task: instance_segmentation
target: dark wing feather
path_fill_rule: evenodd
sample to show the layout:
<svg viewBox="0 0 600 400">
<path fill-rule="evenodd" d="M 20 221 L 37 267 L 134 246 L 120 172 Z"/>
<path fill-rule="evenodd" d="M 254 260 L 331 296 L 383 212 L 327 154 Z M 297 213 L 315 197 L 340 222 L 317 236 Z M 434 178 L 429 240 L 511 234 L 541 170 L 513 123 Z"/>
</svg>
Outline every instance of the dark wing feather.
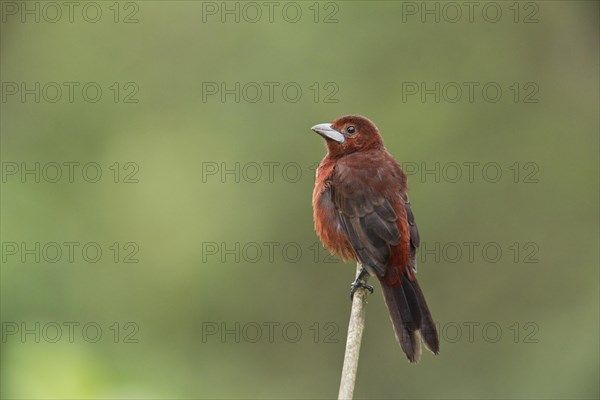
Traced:
<svg viewBox="0 0 600 400">
<path fill-rule="evenodd" d="M 416 255 L 417 249 L 420 244 L 420 238 L 418 230 L 408 197 L 409 196 L 404 195 L 406 215 L 409 226 L 410 240 L 410 264 L 411 268 L 415 271 L 417 270 L 417 264 Z"/>
<path fill-rule="evenodd" d="M 382 277 L 385 273 L 387 264 L 391 254 L 391 247 L 400 244 L 400 233 L 397 223 L 397 216 L 389 199 L 385 197 L 384 191 L 377 191 L 372 184 L 378 172 L 377 168 L 352 169 L 339 164 L 334 171 L 332 186 L 332 198 L 342 225 L 347 233 L 348 239 L 358 259 L 364 266 L 369 267 Z M 385 188 L 390 185 L 379 182 Z"/>
</svg>

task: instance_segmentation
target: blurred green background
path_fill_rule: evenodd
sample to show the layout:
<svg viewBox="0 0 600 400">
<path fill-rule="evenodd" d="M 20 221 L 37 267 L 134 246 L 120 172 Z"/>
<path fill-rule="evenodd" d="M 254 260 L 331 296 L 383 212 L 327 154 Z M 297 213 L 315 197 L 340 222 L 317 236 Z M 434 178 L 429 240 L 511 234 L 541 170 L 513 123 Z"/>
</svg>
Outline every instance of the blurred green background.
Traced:
<svg viewBox="0 0 600 400">
<path fill-rule="evenodd" d="M 443 338 L 438 358 L 426 352 L 418 365 L 410 365 L 396 344 L 379 289 L 370 297 L 356 389 L 357 398 L 487 399 L 498 398 L 599 398 L 599 232 L 598 228 L 599 34 L 597 1 L 476 2 L 471 22 L 464 3 L 374 1 L 275 3 L 271 21 L 267 6 L 232 2 L 158 1 L 76 3 L 71 20 L 63 2 L 3 2 L 1 32 L 1 243 L 1 397 L 6 398 L 329 398 L 337 396 L 350 304 L 347 296 L 355 265 L 329 261 L 313 230 L 311 200 L 315 166 L 326 153 L 322 141 L 309 127 L 349 113 L 365 114 L 379 126 L 389 151 L 408 168 L 411 199 L 424 244 L 419 259 L 419 278 Z M 424 82 L 434 95 L 410 94 Z M 470 102 L 465 82 L 477 82 Z M 68 178 L 68 162 L 76 162 L 72 183 Z M 98 85 L 103 92 L 97 102 L 89 101 Z M 54 184 L 55 164 L 61 165 L 62 177 Z M 75 242 L 72 263 L 65 242 Z M 41 178 L 21 173 L 37 167 Z M 98 262 L 92 262 L 96 246 L 103 250 Z M 476 163 L 472 180 L 466 163 Z M 92 181 L 98 168 L 103 174 L 97 183 Z M 74 85 L 72 102 L 66 85 Z M 492 102 L 497 86 L 503 94 Z M 457 85 L 464 91 L 455 102 Z M 83 164 L 94 163 L 82 176 Z M 222 14 L 225 8 L 240 14 Z"/>
</svg>

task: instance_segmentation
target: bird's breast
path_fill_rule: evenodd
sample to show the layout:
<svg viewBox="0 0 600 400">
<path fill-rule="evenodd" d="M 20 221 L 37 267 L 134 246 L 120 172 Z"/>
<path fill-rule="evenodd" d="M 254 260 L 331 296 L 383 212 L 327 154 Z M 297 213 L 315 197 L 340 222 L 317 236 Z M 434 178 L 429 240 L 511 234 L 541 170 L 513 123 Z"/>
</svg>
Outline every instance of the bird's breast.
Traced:
<svg viewBox="0 0 600 400">
<path fill-rule="evenodd" d="M 333 166 L 326 165 L 322 164 L 317 171 L 317 176 L 315 186 L 313 193 L 313 209 L 314 227 L 316 232 L 324 246 L 332 253 L 340 257 L 345 261 L 357 259 L 348 240 L 331 195 L 331 175 L 333 171 Z"/>
</svg>

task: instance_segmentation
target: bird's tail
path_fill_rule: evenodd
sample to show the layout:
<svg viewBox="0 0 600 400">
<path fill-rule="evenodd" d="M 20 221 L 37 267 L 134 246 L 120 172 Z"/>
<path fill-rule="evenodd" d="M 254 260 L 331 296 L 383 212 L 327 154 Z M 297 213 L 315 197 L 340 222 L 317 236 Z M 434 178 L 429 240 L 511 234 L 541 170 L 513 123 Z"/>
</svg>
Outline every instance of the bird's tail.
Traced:
<svg viewBox="0 0 600 400">
<path fill-rule="evenodd" d="M 436 327 L 433 321 L 424 296 L 418 283 L 414 276 L 409 277 L 407 272 L 403 272 L 401 279 L 392 285 L 382 276 L 380 281 L 385 302 L 388 308 L 396 338 L 410 362 L 418 362 L 421 353 L 420 338 L 421 336 L 427 348 L 435 354 L 439 353 L 439 341 Z"/>
</svg>

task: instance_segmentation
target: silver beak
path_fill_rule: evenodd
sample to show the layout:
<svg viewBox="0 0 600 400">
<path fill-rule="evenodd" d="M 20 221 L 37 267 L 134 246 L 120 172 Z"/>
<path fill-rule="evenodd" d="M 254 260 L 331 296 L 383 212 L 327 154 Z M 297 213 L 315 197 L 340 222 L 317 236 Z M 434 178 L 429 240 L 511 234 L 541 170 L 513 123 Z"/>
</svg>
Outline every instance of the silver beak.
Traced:
<svg viewBox="0 0 600 400">
<path fill-rule="evenodd" d="M 310 129 L 317 133 L 326 139 L 329 139 L 341 144 L 345 142 L 345 137 L 338 131 L 332 128 L 331 124 L 327 123 L 322 124 L 317 124 Z"/>
</svg>

